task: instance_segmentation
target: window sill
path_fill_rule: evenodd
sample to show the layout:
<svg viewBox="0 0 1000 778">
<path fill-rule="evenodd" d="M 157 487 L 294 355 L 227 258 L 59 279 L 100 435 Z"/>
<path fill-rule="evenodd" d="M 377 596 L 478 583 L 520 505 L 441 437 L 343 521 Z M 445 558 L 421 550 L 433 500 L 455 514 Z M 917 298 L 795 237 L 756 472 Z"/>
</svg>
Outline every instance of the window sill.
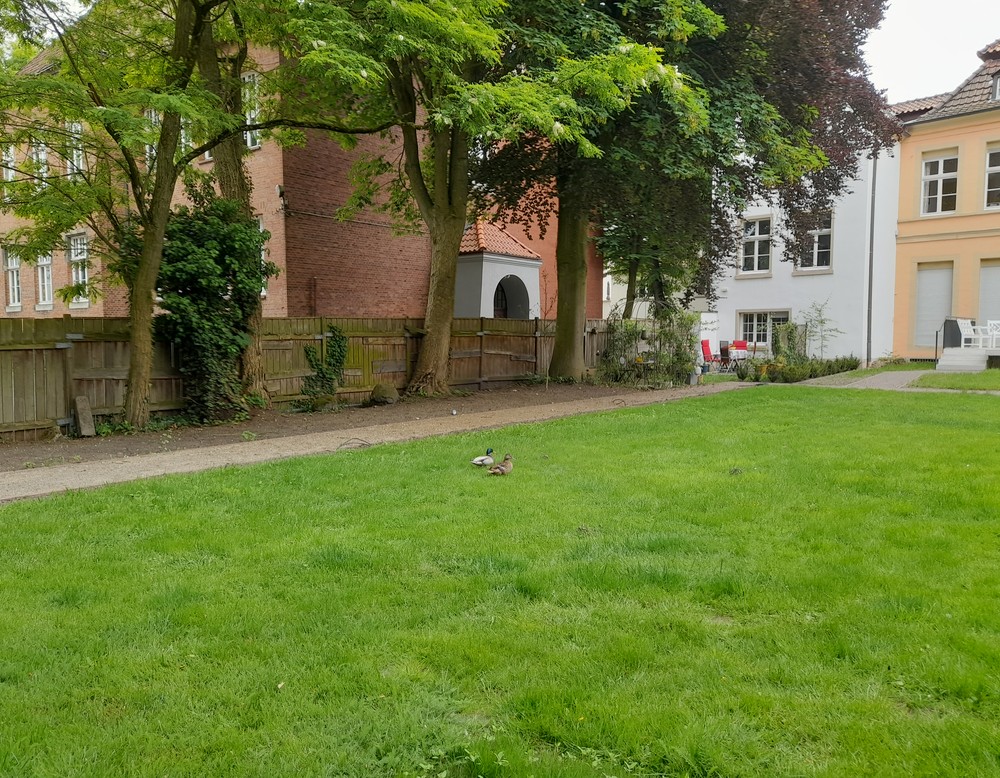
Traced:
<svg viewBox="0 0 1000 778">
<path fill-rule="evenodd" d="M 16 313 L 22 311 L 22 306 L 19 304 L 15 305 L 9 305 L 5 307 L 5 313 Z"/>
<path fill-rule="evenodd" d="M 921 219 L 926 218 L 931 219 L 936 218 L 949 217 L 959 215 L 958 210 L 952 211 L 946 211 L 930 213 L 921 213 L 920 216 Z"/>
<path fill-rule="evenodd" d="M 833 271 L 832 267 L 820 267 L 818 268 L 799 268 L 792 271 L 792 277 L 824 275 L 832 275 Z"/>
<path fill-rule="evenodd" d="M 55 306 L 51 303 L 39 303 L 34 306 L 34 310 L 37 312 L 41 312 L 52 311 Z"/>
<path fill-rule="evenodd" d="M 77 309 L 86 309 L 90 307 L 90 300 L 85 300 L 83 301 L 73 301 L 68 304 L 68 308 L 72 310 Z"/>
<path fill-rule="evenodd" d="M 772 278 L 772 271 L 768 270 L 769 271 L 738 271 L 735 277 L 738 280 L 749 279 Z"/>
</svg>

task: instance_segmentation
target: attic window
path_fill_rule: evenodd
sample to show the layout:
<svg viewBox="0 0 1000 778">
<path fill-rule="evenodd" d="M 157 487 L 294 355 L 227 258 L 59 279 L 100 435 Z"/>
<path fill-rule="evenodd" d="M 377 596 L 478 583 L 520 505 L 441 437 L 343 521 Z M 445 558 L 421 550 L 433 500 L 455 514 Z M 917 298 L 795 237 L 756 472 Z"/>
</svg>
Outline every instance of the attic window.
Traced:
<svg viewBox="0 0 1000 778">
<path fill-rule="evenodd" d="M 993 76 L 991 95 L 991 100 L 996 101 L 1000 101 L 1000 73 Z"/>
</svg>

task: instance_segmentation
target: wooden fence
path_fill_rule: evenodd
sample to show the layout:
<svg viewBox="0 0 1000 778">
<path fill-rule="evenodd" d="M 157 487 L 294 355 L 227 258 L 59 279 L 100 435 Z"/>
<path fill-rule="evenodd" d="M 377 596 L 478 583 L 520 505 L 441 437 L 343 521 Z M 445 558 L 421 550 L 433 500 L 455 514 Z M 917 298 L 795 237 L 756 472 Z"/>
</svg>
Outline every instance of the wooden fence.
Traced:
<svg viewBox="0 0 1000 778">
<path fill-rule="evenodd" d="M 75 397 L 86 396 L 95 417 L 118 415 L 123 407 L 129 359 L 128 320 L 66 317 L 59 319 L 0 319 L 0 440 L 34 439 L 73 428 L 72 410 Z M 317 318 L 264 319 L 263 342 L 266 384 L 273 401 L 281 406 L 301 398 L 302 379 L 311 374 L 303 346 L 315 345 L 323 358 L 332 327 L 337 327 L 348 336 L 348 353 L 339 398 L 346 403 L 362 403 L 377 383 L 389 383 L 400 389 L 406 385 L 416 360 L 421 339 L 422 319 L 347 319 Z M 551 320 L 463 319 L 453 321 L 449 381 L 453 387 L 480 388 L 546 373 L 551 359 L 555 325 Z M 153 413 L 180 411 L 184 405 L 183 382 L 177 369 L 179 355 L 170 344 L 158 343 L 155 348 L 150 402 Z M 587 367 L 596 367 L 604 342 L 604 321 L 588 321 L 584 336 Z"/>
</svg>

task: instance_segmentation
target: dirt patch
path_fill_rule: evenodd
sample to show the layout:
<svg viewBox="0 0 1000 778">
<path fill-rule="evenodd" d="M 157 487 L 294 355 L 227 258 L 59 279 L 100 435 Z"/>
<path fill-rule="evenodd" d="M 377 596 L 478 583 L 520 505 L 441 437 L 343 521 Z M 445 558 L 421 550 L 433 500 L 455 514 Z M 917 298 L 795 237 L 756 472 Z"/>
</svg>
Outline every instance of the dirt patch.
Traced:
<svg viewBox="0 0 1000 778">
<path fill-rule="evenodd" d="M 429 398 L 407 398 L 394 405 L 378 407 L 346 407 L 332 412 L 310 413 L 259 411 L 246 421 L 212 426 L 174 426 L 158 431 L 83 439 L 59 437 L 49 441 L 22 443 L 0 443 L 0 472 L 84 463 L 245 442 L 405 422 L 421 422 L 418 429 L 425 435 L 439 434 L 454 427 L 451 416 L 538 406 L 540 419 L 551 416 L 551 405 L 592 400 L 572 412 L 594 411 L 699 396 L 737 387 L 734 383 L 658 390 L 647 390 L 588 384 L 550 384 L 513 386 L 461 395 Z"/>
</svg>

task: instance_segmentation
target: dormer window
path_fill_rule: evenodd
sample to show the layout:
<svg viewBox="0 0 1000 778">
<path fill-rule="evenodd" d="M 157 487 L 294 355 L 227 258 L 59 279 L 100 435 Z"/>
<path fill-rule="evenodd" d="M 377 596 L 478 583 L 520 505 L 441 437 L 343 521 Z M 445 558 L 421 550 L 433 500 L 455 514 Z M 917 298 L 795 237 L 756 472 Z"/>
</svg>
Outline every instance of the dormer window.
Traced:
<svg viewBox="0 0 1000 778">
<path fill-rule="evenodd" d="M 991 99 L 994 101 L 1000 101 L 1000 73 L 993 76 L 991 95 Z"/>
</svg>

